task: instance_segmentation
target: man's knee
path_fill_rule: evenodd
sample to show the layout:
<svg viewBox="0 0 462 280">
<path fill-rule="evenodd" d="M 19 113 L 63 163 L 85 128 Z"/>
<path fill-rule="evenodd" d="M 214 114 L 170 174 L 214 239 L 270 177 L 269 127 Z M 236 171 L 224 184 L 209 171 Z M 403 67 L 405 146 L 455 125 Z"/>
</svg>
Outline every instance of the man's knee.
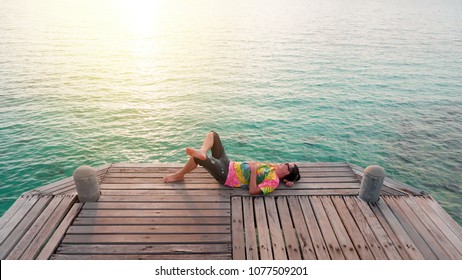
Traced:
<svg viewBox="0 0 462 280">
<path fill-rule="evenodd" d="M 192 157 L 194 161 L 197 165 L 204 166 L 204 164 L 208 164 L 206 162 L 211 160 L 211 159 L 207 154 L 205 160 L 200 159 L 195 157 Z"/>
</svg>

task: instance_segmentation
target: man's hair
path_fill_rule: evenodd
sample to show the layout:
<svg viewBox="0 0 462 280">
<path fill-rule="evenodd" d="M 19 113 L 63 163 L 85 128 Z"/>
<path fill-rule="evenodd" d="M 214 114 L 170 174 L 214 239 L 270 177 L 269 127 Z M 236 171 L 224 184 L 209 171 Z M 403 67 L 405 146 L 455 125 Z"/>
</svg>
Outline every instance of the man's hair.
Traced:
<svg viewBox="0 0 462 280">
<path fill-rule="evenodd" d="M 300 176 L 299 169 L 297 165 L 296 164 L 292 164 L 295 165 L 291 168 L 288 169 L 290 169 L 290 173 L 288 174 L 283 178 L 281 179 L 294 182 L 299 181 L 301 177 Z"/>
</svg>

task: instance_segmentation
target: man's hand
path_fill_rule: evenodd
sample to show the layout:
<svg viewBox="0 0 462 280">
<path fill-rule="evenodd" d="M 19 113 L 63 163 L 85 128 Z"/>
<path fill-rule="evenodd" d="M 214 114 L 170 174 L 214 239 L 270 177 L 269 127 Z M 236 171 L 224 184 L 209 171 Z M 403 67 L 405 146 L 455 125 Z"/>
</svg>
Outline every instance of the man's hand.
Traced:
<svg viewBox="0 0 462 280">
<path fill-rule="evenodd" d="M 258 164 L 256 162 L 252 161 L 248 163 L 250 164 L 249 165 L 251 172 L 256 171 L 258 168 Z"/>
<path fill-rule="evenodd" d="M 291 187 L 294 186 L 295 183 L 291 181 L 285 180 L 284 181 L 284 182 L 287 187 Z"/>
</svg>

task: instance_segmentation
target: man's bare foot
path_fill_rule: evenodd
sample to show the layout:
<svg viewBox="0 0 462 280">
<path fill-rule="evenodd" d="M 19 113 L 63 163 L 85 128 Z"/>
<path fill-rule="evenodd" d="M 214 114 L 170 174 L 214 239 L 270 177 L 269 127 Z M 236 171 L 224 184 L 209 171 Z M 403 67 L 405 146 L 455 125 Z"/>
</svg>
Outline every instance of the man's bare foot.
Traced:
<svg viewBox="0 0 462 280">
<path fill-rule="evenodd" d="M 184 180 L 184 176 L 180 174 L 177 172 L 175 173 L 174 173 L 164 177 L 163 179 L 164 183 L 168 183 L 173 182 Z"/>
<path fill-rule="evenodd" d="M 186 154 L 187 154 L 192 157 L 197 158 L 201 160 L 205 160 L 206 158 L 206 153 L 199 149 L 190 148 L 186 148 Z"/>
</svg>

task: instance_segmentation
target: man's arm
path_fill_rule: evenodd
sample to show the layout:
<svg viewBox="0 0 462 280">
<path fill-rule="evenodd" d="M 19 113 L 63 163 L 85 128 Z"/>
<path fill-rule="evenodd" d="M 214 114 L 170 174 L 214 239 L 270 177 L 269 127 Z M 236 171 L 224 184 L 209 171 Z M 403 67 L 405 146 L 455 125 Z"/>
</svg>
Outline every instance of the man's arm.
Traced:
<svg viewBox="0 0 462 280">
<path fill-rule="evenodd" d="M 262 193 L 261 189 L 257 186 L 257 174 L 258 164 L 254 162 L 250 162 L 249 164 L 251 173 L 250 175 L 249 188 L 249 194 L 253 195 L 257 195 Z"/>
</svg>

